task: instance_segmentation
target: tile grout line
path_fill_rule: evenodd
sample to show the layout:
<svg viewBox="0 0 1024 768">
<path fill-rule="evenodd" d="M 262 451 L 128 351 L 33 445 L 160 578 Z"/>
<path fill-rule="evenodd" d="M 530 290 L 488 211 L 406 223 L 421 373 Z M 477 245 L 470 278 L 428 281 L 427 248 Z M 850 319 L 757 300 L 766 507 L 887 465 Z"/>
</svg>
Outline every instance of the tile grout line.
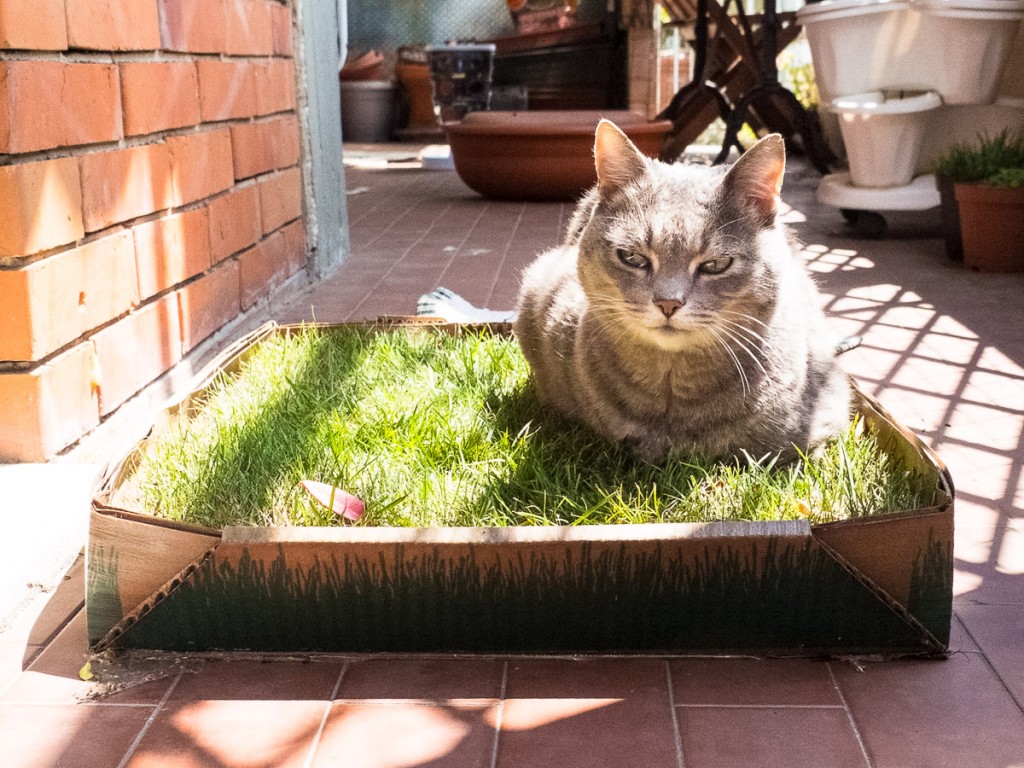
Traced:
<svg viewBox="0 0 1024 768">
<path fill-rule="evenodd" d="M 519 209 L 516 221 L 504 247 L 501 258 L 495 267 L 490 287 L 486 296 L 481 299 L 485 308 L 489 307 L 503 269 L 505 264 L 508 260 L 516 237 L 522 224 L 526 207 L 526 203 L 521 203 Z"/>
<path fill-rule="evenodd" d="M 705 703 L 705 706 L 700 703 L 688 703 L 688 705 L 675 705 L 679 710 L 840 710 L 844 709 L 842 705 L 773 705 L 773 703 L 760 703 L 760 705 L 716 705 L 716 703 Z"/>
<path fill-rule="evenodd" d="M 873 764 L 851 709 L 835 675 L 832 660 L 825 663 L 834 688 L 846 713 L 848 722 L 852 730 L 865 762 L 866 768 L 874 768 Z"/>
<path fill-rule="evenodd" d="M 326 703 L 325 709 L 319 725 L 310 745 L 308 754 L 303 764 L 303 768 L 310 768 L 317 752 L 321 739 L 344 677 L 349 667 L 350 662 L 346 661 L 343 664 L 330 695 L 329 699 Z"/>
<path fill-rule="evenodd" d="M 681 733 L 674 693 L 674 685 L 671 670 L 670 662 L 666 659 L 664 662 L 667 688 L 668 700 L 673 729 L 673 733 L 676 752 L 676 758 L 677 768 L 685 768 L 685 758 L 683 752 Z"/>
<path fill-rule="evenodd" d="M 404 261 L 409 255 L 423 240 L 434 226 L 433 224 L 427 229 L 412 243 L 403 249 L 402 254 L 391 263 L 378 278 L 376 282 L 350 310 L 348 317 L 351 318 L 365 302 L 366 298 L 378 288 L 394 270 L 396 266 Z M 370 251 L 373 245 L 382 239 L 402 217 L 408 215 L 412 208 L 407 208 L 405 212 L 391 223 L 388 227 L 383 229 L 370 241 L 365 244 L 360 250 Z M 437 222 L 437 218 L 450 210 L 452 206 L 449 204 L 435 217 L 434 224 Z"/>
<path fill-rule="evenodd" d="M 402 255 L 389 266 L 370 289 L 365 292 L 363 296 L 349 311 L 346 319 L 351 320 L 365 303 L 368 297 L 377 293 L 380 288 L 390 276 L 410 255 L 420 244 L 438 221 L 435 217 L 435 223 L 427 230 L 412 244 L 405 249 Z M 487 209 L 486 205 L 474 221 L 466 235 L 452 253 L 450 258 L 438 276 L 437 283 L 439 287 L 445 275 L 449 271 L 457 253 L 462 248 L 472 232 L 482 218 Z M 450 204 L 445 210 L 438 214 L 438 217 L 449 210 Z"/>
<path fill-rule="evenodd" d="M 163 710 L 166 704 L 175 690 L 185 672 L 184 670 L 180 670 L 172 683 L 143 725 L 121 760 L 118 764 L 117 768 L 124 768 L 132 757 L 146 734 L 158 716 Z"/>
<path fill-rule="evenodd" d="M 508 667 L 508 661 L 503 661 L 503 671 L 498 703 L 495 718 L 494 735 L 490 765 L 490 768 L 497 768 L 497 763 L 499 751 L 500 735 L 503 722 L 503 711 L 507 689 Z"/>
<path fill-rule="evenodd" d="M 438 276 L 437 281 L 439 288 L 442 284 L 445 277 L 451 269 L 457 257 L 470 239 L 474 231 L 480 223 L 491 206 L 490 202 L 487 202 L 481 209 L 480 213 L 468 228 L 465 235 L 452 252 L 450 258 Z"/>
</svg>

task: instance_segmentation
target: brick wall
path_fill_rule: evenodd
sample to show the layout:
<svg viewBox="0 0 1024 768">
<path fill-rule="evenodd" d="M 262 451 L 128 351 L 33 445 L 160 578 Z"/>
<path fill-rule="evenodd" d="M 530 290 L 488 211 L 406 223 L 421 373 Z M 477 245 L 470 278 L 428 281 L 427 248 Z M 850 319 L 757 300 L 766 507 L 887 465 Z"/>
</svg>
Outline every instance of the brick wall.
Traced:
<svg viewBox="0 0 1024 768">
<path fill-rule="evenodd" d="M 307 254 L 292 36 L 292 0 L 0 0 L 0 460 L 38 460 L 50 457 L 86 434 L 210 335 L 257 304 L 305 266 Z"/>
</svg>

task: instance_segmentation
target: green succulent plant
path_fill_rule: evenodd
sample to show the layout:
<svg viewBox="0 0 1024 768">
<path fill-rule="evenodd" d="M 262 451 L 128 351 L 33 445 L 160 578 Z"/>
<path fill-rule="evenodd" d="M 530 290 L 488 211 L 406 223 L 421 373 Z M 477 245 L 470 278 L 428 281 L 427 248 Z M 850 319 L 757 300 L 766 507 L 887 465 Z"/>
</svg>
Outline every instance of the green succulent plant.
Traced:
<svg viewBox="0 0 1024 768">
<path fill-rule="evenodd" d="M 1010 188 L 1020 188 L 1024 187 L 1024 167 L 1015 167 L 1011 168 L 1001 168 L 995 173 L 988 177 L 984 182 L 988 185 Z"/>
<path fill-rule="evenodd" d="M 987 181 L 1004 170 L 1024 169 L 1024 133 L 1003 130 L 993 137 L 981 134 L 975 144 L 961 143 L 951 146 L 935 163 L 932 170 L 937 176 L 946 178 L 955 183 L 966 183 Z"/>
</svg>

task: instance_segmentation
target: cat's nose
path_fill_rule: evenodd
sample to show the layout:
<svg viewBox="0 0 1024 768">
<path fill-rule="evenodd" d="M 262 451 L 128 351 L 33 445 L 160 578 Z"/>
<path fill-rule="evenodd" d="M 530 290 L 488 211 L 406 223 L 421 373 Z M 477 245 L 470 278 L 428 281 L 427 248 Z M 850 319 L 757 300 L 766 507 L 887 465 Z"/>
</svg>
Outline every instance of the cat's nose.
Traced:
<svg viewBox="0 0 1024 768">
<path fill-rule="evenodd" d="M 684 301 L 676 299 L 658 299 L 653 302 L 662 312 L 666 318 L 670 318 L 674 313 L 684 305 Z"/>
</svg>

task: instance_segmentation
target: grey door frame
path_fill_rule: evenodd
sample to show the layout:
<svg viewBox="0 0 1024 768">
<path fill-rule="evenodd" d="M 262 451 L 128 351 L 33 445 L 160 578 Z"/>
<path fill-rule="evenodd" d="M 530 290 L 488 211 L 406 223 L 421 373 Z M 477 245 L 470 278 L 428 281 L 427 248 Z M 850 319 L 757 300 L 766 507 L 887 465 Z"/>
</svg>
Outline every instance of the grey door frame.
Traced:
<svg viewBox="0 0 1024 768">
<path fill-rule="evenodd" d="M 327 276 L 348 258 L 349 240 L 342 148 L 340 97 L 338 74 L 343 48 L 342 32 L 345 28 L 345 0 L 294 0 L 299 46 L 297 59 L 299 111 L 303 142 L 304 190 L 308 241 L 311 259 L 311 278 L 316 282 Z"/>
</svg>

